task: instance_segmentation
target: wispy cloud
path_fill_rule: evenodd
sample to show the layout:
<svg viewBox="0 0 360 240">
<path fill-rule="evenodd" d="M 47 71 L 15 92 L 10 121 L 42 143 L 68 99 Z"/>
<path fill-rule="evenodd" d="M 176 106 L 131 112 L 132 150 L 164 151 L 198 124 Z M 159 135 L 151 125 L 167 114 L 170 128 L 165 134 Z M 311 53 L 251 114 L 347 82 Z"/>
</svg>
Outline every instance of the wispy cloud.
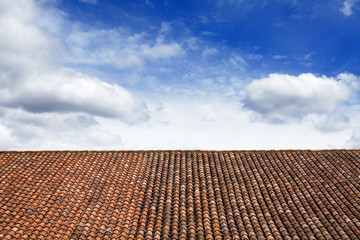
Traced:
<svg viewBox="0 0 360 240">
<path fill-rule="evenodd" d="M 359 1 L 357 0 L 345 0 L 343 3 L 342 9 L 341 7 L 340 10 L 345 16 L 349 16 L 353 14 L 353 6 Z"/>
<path fill-rule="evenodd" d="M 170 27 L 169 24 L 162 24 L 159 35 L 154 38 L 156 39 L 146 39 L 147 33 L 133 33 L 130 31 L 122 28 L 106 29 L 82 29 L 78 27 L 74 28 L 70 35 L 65 40 L 69 49 L 69 54 L 66 60 L 70 63 L 81 64 L 102 65 L 106 64 L 114 66 L 121 69 L 137 67 L 145 65 L 150 60 L 157 60 L 180 56 L 186 53 L 179 43 L 175 42 L 165 42 L 163 33 L 164 34 L 169 31 Z M 154 41 L 157 43 L 152 44 Z"/>
<path fill-rule="evenodd" d="M 263 58 L 263 55 L 259 54 L 249 54 L 248 57 L 249 59 L 254 60 L 259 60 Z"/>
<path fill-rule="evenodd" d="M 95 0 L 80 0 L 78 1 L 88 3 L 95 4 L 99 1 Z"/>
<path fill-rule="evenodd" d="M 242 57 L 238 55 L 235 55 L 233 56 L 229 59 L 229 63 L 235 67 L 243 68 L 248 65 L 247 61 Z"/>
<path fill-rule="evenodd" d="M 142 48 L 142 53 L 144 56 L 154 60 L 159 59 L 164 59 L 177 56 L 182 55 L 184 52 L 180 46 L 180 45 L 176 43 L 171 43 L 173 44 L 158 44 L 154 46 L 150 47 L 146 45 L 145 44 Z"/>
<path fill-rule="evenodd" d="M 206 57 L 217 54 L 218 52 L 219 51 L 215 48 L 206 48 L 202 53 L 202 57 L 206 58 Z"/>
<path fill-rule="evenodd" d="M 275 60 L 279 60 L 286 59 L 289 57 L 282 55 L 274 55 L 272 58 Z"/>
</svg>

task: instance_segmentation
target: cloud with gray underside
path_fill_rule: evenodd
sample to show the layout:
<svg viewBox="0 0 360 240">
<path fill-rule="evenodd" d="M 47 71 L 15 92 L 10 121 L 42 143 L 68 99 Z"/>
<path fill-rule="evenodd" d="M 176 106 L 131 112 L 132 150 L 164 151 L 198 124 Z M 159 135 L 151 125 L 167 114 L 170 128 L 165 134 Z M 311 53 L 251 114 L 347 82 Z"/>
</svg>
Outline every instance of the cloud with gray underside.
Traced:
<svg viewBox="0 0 360 240">
<path fill-rule="evenodd" d="M 310 114 L 328 114 L 332 112 L 343 102 L 349 99 L 351 93 L 351 89 L 349 80 L 354 79 L 354 75 L 345 73 L 339 75 L 335 78 L 323 76 L 319 77 L 309 73 L 306 73 L 296 76 L 285 74 L 270 74 L 268 77 L 252 81 L 246 88 L 246 95 L 243 102 L 245 108 L 254 112 L 263 120 L 273 122 L 299 121 Z"/>
<path fill-rule="evenodd" d="M 17 1 L 8 1 L 0 0 L 1 11 L 0 32 L 0 84 L 0 107 L 12 109 L 22 109 L 34 113 L 46 113 L 50 112 L 59 113 L 81 113 L 118 119 L 127 123 L 137 123 L 148 119 L 147 109 L 144 102 L 127 90 L 117 84 L 104 82 L 100 79 L 83 74 L 62 66 L 58 59 L 62 57 L 61 53 L 66 51 L 64 44 L 56 37 L 37 25 L 35 19 L 37 15 L 41 13 L 41 9 L 32 1 L 21 0 Z"/>
</svg>

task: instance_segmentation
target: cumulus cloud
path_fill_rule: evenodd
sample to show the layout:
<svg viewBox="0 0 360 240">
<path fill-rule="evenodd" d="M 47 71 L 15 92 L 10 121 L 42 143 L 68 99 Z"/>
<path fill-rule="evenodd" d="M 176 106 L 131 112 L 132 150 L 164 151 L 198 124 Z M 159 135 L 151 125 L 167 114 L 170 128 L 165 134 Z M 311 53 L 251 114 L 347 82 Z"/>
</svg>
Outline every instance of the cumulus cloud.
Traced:
<svg viewBox="0 0 360 240">
<path fill-rule="evenodd" d="M 145 107 L 144 103 L 119 85 L 106 83 L 96 78 L 91 78 L 88 76 L 75 72 L 69 69 L 63 69 L 55 72 L 42 74 L 32 78 L 28 78 L 24 81 L 18 80 L 18 83 L 6 88 L 0 88 L 0 105 L 11 108 L 22 108 L 31 112 L 82 112 L 94 115 L 117 118 L 129 123 L 135 123 L 146 119 L 147 115 L 144 111 Z"/>
<path fill-rule="evenodd" d="M 27 141 L 31 141 L 32 139 L 37 138 L 47 132 L 56 132 L 60 133 L 69 132 L 73 132 L 75 128 L 78 133 L 92 126 L 98 125 L 98 123 L 93 116 L 85 115 L 72 114 L 52 113 L 33 113 L 25 111 L 21 109 L 6 109 L 2 108 L 2 120 L 0 125 L 9 131 L 13 137 L 14 137 L 18 140 L 18 144 L 22 144 Z"/>
<path fill-rule="evenodd" d="M 343 5 L 341 9 L 340 10 L 345 16 L 349 16 L 353 14 L 353 10 L 352 9 L 354 5 L 359 1 L 357 0 L 345 0 L 343 3 Z"/>
<path fill-rule="evenodd" d="M 117 84 L 110 84 L 96 78 L 91 77 L 61 66 L 58 60 L 64 47 L 61 41 L 36 25 L 34 21 L 40 9 L 31 1 L 5 1 L 0 1 L 1 8 L 5 13 L 1 15 L 0 28 L 0 71 L 0 106 L 11 108 L 21 108 L 31 112 L 81 112 L 93 115 L 115 118 L 131 123 L 136 123 L 147 119 L 146 106 L 141 100 Z"/>
<path fill-rule="evenodd" d="M 103 117 L 129 125 L 145 121 L 149 118 L 146 105 L 143 101 L 116 83 L 110 83 L 63 66 L 63 62 L 67 60 L 65 54 L 69 49 L 61 33 L 62 24 L 70 24 L 63 19 L 64 14 L 54 8 L 45 8 L 38 2 L 27 0 L 12 1 L 0 0 L 0 134 L 0 149 L 119 149 L 122 143 L 121 137 L 107 130 L 103 130 L 97 120 Z M 88 47 L 92 42 L 86 40 L 86 34 L 71 40 Z M 86 59 L 86 47 L 76 49 L 80 52 L 84 51 L 83 55 Z M 109 51 L 108 55 L 115 54 Z"/>
<path fill-rule="evenodd" d="M 317 77 L 309 73 L 294 76 L 285 74 L 270 74 L 268 77 L 252 81 L 246 88 L 246 96 L 244 100 L 244 104 L 245 108 L 249 109 L 259 114 L 263 119 L 277 122 L 281 122 L 289 120 L 299 120 L 308 115 L 313 113 L 318 114 L 330 113 L 341 103 L 349 98 L 351 91 L 348 84 L 338 78 L 330 78 L 325 76 Z"/>
<path fill-rule="evenodd" d="M 152 115 L 151 119 L 146 123 L 127 127 L 117 123 L 112 119 L 100 119 L 100 124 L 109 130 L 123 133 L 122 138 L 125 149 L 230 149 L 281 149 L 301 148 L 308 149 L 341 148 L 351 133 L 347 131 L 337 131 L 325 133 L 314 127 L 314 121 L 293 121 L 288 124 L 273 125 L 263 121 L 252 122 L 251 112 L 245 110 L 239 106 L 236 96 L 224 96 L 222 92 L 202 93 L 193 94 L 186 91 L 181 92 L 178 91 L 159 95 L 154 93 L 146 99 Z M 324 120 L 318 116 L 317 119 Z"/>
<path fill-rule="evenodd" d="M 85 115 L 73 114 L 51 113 L 33 113 L 25 111 L 21 109 L 14 109 L 3 111 L 3 124 L 11 129 L 14 128 L 19 128 L 20 126 L 24 126 L 29 125 L 37 127 L 44 127 L 47 129 L 62 131 L 66 131 L 67 130 L 71 131 L 73 127 L 80 129 L 89 128 L 87 127 L 98 125 L 98 123 L 93 116 Z"/>
<path fill-rule="evenodd" d="M 346 73 L 342 73 L 338 75 L 337 74 L 337 79 L 344 83 L 353 89 L 358 90 L 360 86 L 360 77 L 355 75 L 354 74 L 345 72 Z"/>
<path fill-rule="evenodd" d="M 0 122 L 0 149 L 27 149 L 38 150 L 61 149 L 119 149 L 123 143 L 121 137 L 115 133 L 101 129 L 99 122 L 95 119 L 96 117 L 84 114 L 68 113 L 33 113 L 25 111 L 21 109 L 8 109 L 0 108 L 1 119 Z"/>
</svg>

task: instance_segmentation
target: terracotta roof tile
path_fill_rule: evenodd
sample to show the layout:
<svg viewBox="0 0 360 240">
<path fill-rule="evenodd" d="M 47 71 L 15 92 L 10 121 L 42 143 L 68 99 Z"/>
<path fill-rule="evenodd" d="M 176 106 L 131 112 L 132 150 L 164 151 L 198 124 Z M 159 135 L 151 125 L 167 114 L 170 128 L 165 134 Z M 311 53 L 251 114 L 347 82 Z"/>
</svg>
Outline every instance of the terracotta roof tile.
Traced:
<svg viewBox="0 0 360 240">
<path fill-rule="evenodd" d="M 0 152 L 0 239 L 6 239 L 356 239 L 360 238 L 360 150 L 285 150 L 283 151 L 104 151 L 68 151 Z"/>
</svg>

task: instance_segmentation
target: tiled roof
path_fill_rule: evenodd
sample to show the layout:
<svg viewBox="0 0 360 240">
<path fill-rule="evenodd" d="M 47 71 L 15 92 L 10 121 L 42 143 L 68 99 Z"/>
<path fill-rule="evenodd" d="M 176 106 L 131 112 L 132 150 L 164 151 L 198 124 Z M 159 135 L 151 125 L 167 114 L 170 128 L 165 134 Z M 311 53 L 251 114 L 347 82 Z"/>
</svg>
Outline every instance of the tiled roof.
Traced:
<svg viewBox="0 0 360 240">
<path fill-rule="evenodd" d="M 334 150 L 298 151 L 119 151 L 97 152 L 78 151 L 42 152 L 0 152 L 0 239 L 180 239 L 360 239 L 360 150 Z"/>
</svg>

